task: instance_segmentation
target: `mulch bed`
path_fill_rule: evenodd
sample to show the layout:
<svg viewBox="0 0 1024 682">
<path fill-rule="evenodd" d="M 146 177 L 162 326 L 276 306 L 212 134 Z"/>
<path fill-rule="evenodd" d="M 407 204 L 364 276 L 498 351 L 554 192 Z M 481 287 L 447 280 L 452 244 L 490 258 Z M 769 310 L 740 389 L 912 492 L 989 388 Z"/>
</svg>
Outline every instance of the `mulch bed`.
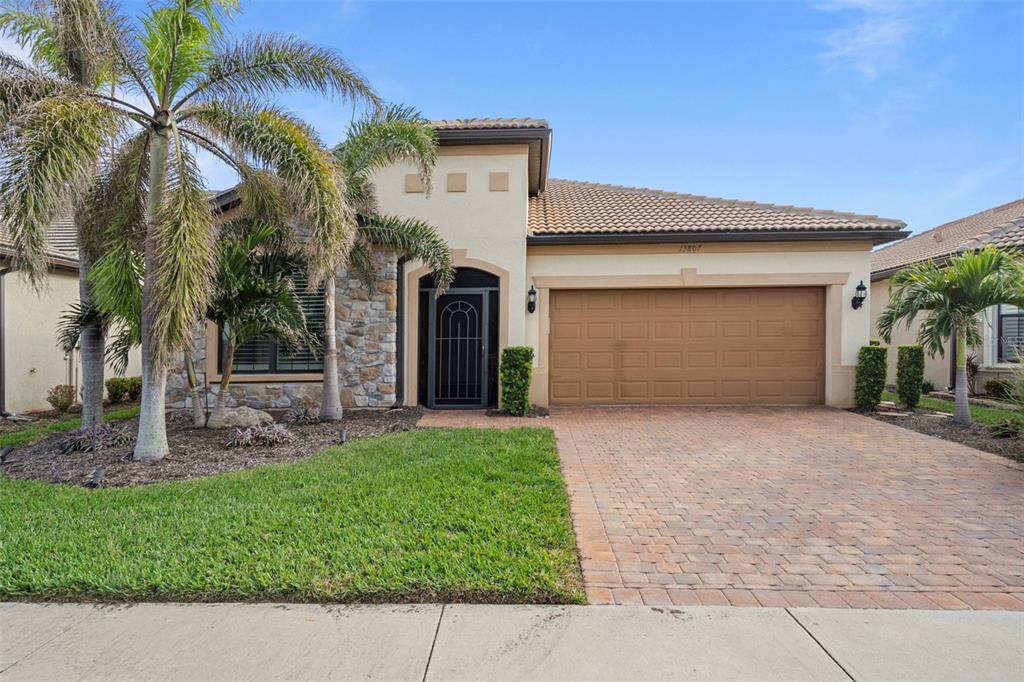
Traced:
<svg viewBox="0 0 1024 682">
<path fill-rule="evenodd" d="M 1000 438 L 993 436 L 989 427 L 983 424 L 975 422 L 967 426 L 956 423 L 950 415 L 929 410 L 918 409 L 913 412 L 907 412 L 900 410 L 890 410 L 884 409 L 869 415 L 878 420 L 949 441 L 960 443 L 977 449 L 1009 458 L 1024 463 L 1024 438 Z"/>
<path fill-rule="evenodd" d="M 102 487 L 112 487 L 182 480 L 302 459 L 337 444 L 340 430 L 345 428 L 347 440 L 414 429 L 422 414 L 418 407 L 388 410 L 347 410 L 341 422 L 286 425 L 295 437 L 292 443 L 272 446 L 226 448 L 225 444 L 234 436 L 234 429 L 196 429 L 187 419 L 172 414 L 166 427 L 171 454 L 157 462 L 137 462 L 131 460 L 133 444 L 92 452 L 59 453 L 55 445 L 65 434 L 56 434 L 34 444 L 15 448 L 0 470 L 7 477 L 88 486 L 97 467 L 103 467 Z M 133 436 L 137 433 L 138 419 L 125 421 Z"/>
</svg>

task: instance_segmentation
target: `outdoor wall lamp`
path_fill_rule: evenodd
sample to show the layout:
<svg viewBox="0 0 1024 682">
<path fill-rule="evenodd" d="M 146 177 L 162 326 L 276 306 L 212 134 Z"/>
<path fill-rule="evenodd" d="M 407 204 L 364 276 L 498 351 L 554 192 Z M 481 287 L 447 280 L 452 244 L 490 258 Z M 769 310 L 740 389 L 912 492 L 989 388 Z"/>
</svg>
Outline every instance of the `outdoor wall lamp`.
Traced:
<svg viewBox="0 0 1024 682">
<path fill-rule="evenodd" d="M 856 310 L 861 308 L 867 295 L 867 288 L 862 279 L 856 288 L 854 296 L 851 301 L 852 308 Z"/>
<path fill-rule="evenodd" d="M 534 313 L 536 309 L 537 295 L 537 291 L 532 284 L 528 294 L 527 308 L 529 313 Z"/>
</svg>

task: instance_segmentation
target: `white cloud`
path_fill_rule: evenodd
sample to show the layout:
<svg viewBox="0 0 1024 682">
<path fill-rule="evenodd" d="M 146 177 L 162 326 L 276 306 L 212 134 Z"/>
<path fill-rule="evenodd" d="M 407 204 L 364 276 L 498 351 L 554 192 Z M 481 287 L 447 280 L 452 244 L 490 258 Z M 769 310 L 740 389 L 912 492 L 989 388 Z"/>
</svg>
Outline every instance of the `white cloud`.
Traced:
<svg viewBox="0 0 1024 682">
<path fill-rule="evenodd" d="M 855 70 L 868 79 L 874 79 L 881 73 L 898 65 L 901 58 L 919 35 L 928 34 L 944 36 L 964 8 L 948 3 L 936 3 L 920 1 L 868 0 L 829 0 L 812 5 L 818 10 L 836 15 L 843 21 L 843 25 L 828 32 L 823 40 L 826 49 L 821 55 L 829 64 Z"/>
</svg>

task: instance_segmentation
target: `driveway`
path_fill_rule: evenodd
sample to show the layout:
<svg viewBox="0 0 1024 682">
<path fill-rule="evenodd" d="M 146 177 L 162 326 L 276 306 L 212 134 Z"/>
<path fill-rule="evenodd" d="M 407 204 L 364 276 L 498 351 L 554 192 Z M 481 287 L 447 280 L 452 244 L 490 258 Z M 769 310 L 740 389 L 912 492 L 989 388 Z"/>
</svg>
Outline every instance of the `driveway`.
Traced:
<svg viewBox="0 0 1024 682">
<path fill-rule="evenodd" d="M 430 413 L 421 425 L 551 426 L 555 431 L 569 489 L 588 597 L 591 603 L 951 609 L 1024 609 L 1024 465 L 834 408 L 760 407 L 660 408 L 585 408 L 556 410 L 547 421 L 495 419 L 468 413 Z"/>
</svg>

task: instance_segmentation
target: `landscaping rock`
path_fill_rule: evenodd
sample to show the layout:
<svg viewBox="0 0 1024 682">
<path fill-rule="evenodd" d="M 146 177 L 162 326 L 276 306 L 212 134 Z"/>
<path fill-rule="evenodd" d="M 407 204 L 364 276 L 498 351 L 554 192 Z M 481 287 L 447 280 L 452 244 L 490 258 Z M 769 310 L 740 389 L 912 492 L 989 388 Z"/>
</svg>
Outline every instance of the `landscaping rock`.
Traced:
<svg viewBox="0 0 1024 682">
<path fill-rule="evenodd" d="M 243 428 L 257 425 L 263 423 L 269 423 L 274 421 L 273 417 L 266 412 L 245 406 L 235 408 L 226 410 L 222 421 L 218 426 L 234 428 Z"/>
</svg>

